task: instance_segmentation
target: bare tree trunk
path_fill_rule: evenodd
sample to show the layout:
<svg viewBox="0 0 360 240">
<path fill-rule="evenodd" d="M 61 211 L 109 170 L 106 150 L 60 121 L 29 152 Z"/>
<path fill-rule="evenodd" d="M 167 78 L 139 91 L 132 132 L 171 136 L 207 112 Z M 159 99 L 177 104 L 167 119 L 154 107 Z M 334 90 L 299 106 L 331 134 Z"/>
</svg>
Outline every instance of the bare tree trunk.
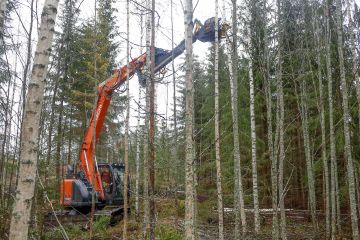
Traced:
<svg viewBox="0 0 360 240">
<path fill-rule="evenodd" d="M 325 190 L 325 212 L 326 234 L 326 238 L 329 239 L 330 235 L 330 190 L 329 167 L 326 146 L 326 129 L 324 99 L 324 88 L 322 79 L 323 77 L 322 73 L 321 60 L 321 50 L 320 35 L 321 31 L 318 20 L 318 17 L 314 8 L 315 26 L 315 45 L 317 48 L 317 57 L 318 73 L 319 95 L 319 101 L 318 106 L 320 114 L 321 136 L 321 144 L 323 167 L 324 174 Z"/>
<path fill-rule="evenodd" d="M 144 198 L 144 224 L 143 239 L 146 240 L 149 238 L 150 226 L 149 222 L 150 218 L 150 211 L 149 188 L 149 160 L 148 156 L 149 156 L 148 152 L 149 130 L 148 131 L 149 123 L 149 116 L 150 108 L 149 101 L 150 103 L 149 94 L 149 81 L 150 73 L 149 75 L 150 67 L 150 61 L 146 62 L 145 70 L 146 84 L 147 84 L 145 96 L 146 101 L 146 105 L 144 125 L 144 136 L 143 134 L 144 140 L 143 152 L 144 166 L 144 194 L 143 192 Z M 148 58 L 150 56 L 151 28 L 151 19 L 149 14 L 146 20 L 146 54 Z M 150 0 L 147 0 L 146 5 L 148 10 L 150 7 Z"/>
<path fill-rule="evenodd" d="M 194 90 L 193 85 L 193 52 L 192 39 L 193 21 L 192 23 L 193 15 L 193 9 L 192 0 L 186 0 L 185 3 L 184 14 L 185 36 L 185 66 L 186 64 L 185 72 L 186 90 L 185 123 L 185 141 L 186 146 L 185 165 L 185 237 L 186 240 L 195 240 L 195 226 L 194 220 L 195 216 L 194 209 L 194 203 L 195 199 L 194 192 L 194 173 L 195 175 L 194 166 L 195 156 L 193 128 L 193 118 L 194 114 L 193 103 Z"/>
<path fill-rule="evenodd" d="M 279 239 L 279 230 L 278 207 L 278 181 L 277 174 L 278 170 L 277 165 L 277 157 L 274 156 L 274 144 L 273 135 L 272 112 L 272 97 L 271 82 L 269 74 L 270 63 L 269 54 L 269 42 L 267 24 L 264 33 L 264 55 L 266 60 L 265 63 L 266 65 L 263 73 L 264 77 L 266 93 L 266 101 L 267 117 L 266 115 L 267 123 L 267 137 L 268 143 L 269 159 L 271 163 L 271 181 L 272 203 L 272 209 L 273 213 L 272 224 L 272 239 Z M 267 11 L 267 0 L 264 4 L 265 12 Z"/>
<path fill-rule="evenodd" d="M 251 28 L 252 27 L 248 26 L 248 34 L 249 34 L 248 38 L 249 68 L 249 72 L 250 104 L 250 117 L 251 137 L 252 167 L 252 171 L 253 193 L 254 215 L 254 221 L 255 233 L 259 233 L 260 227 L 259 201 L 258 198 L 258 188 L 257 165 L 257 154 L 256 143 L 257 139 L 256 134 L 255 111 L 255 96 L 253 70 L 252 49 Z"/>
<path fill-rule="evenodd" d="M 354 23 L 351 12 L 351 5 L 349 0 L 346 0 L 346 9 L 349 22 L 349 28 L 350 42 L 352 57 L 352 68 L 353 72 L 352 72 L 356 90 L 358 104 L 360 110 L 360 83 L 358 71 L 359 61 L 358 62 L 357 51 L 355 42 L 355 38 L 354 27 L 355 29 Z M 360 118 L 359 121 L 360 123 Z"/>
<path fill-rule="evenodd" d="M 345 70 L 344 63 L 343 46 L 342 19 L 342 7 L 341 0 L 337 0 L 336 13 L 337 37 L 338 50 L 339 58 L 340 78 L 342 98 L 343 115 L 344 133 L 344 141 L 345 139 L 344 147 L 344 151 L 345 157 L 347 161 L 347 170 L 348 188 L 349 194 L 351 215 L 352 231 L 353 239 L 359 239 L 358 219 L 356 199 L 356 193 L 354 175 L 353 158 L 352 160 L 351 145 L 350 130 L 349 125 L 350 117 L 348 97 L 348 86 L 346 82 Z"/>
<path fill-rule="evenodd" d="M 217 188 L 218 210 L 218 221 L 219 240 L 224 240 L 224 225 L 223 206 L 222 183 L 221 184 L 222 179 L 221 168 L 220 145 L 220 134 L 219 111 L 219 40 L 218 9 L 218 0 L 215 0 L 215 144 L 216 160 L 217 182 Z"/>
<path fill-rule="evenodd" d="M 307 172 L 308 192 L 310 210 L 312 221 L 314 228 L 317 228 L 316 213 L 316 207 L 315 186 L 313 168 L 311 154 L 309 132 L 308 111 L 306 93 L 306 87 L 303 81 L 300 84 L 300 99 L 299 108 L 301 113 L 302 127 L 304 142 L 303 140 L 305 155 Z"/>
<path fill-rule="evenodd" d="M 141 88 L 139 88 L 138 105 L 139 103 L 138 110 L 137 122 L 136 135 L 136 158 L 135 162 L 136 166 L 135 187 L 135 206 L 136 218 L 139 219 L 139 197 L 140 177 L 140 150 L 141 138 L 140 134 L 141 132 L 140 128 L 141 108 Z M 140 56 L 143 52 L 143 46 L 142 48 L 143 42 L 143 17 L 141 14 L 140 19 L 140 44 L 141 46 L 139 52 L 140 50 Z"/>
<path fill-rule="evenodd" d="M 150 104 L 149 135 L 150 150 L 149 169 L 149 181 L 150 211 L 150 219 L 149 217 L 150 225 L 150 240 L 155 240 L 155 201 L 154 197 L 155 189 L 155 133 L 155 0 L 152 0 L 151 11 L 151 42 L 150 51 L 151 49 L 150 58 L 150 76 L 149 81 L 150 79 L 149 85 L 150 83 L 149 90 Z"/>
<path fill-rule="evenodd" d="M 136 167 L 135 186 L 135 207 L 136 217 L 138 220 L 139 216 L 139 197 L 140 177 L 140 151 L 141 137 L 140 132 L 141 134 L 140 125 L 140 114 L 141 108 L 140 104 L 141 100 L 141 89 L 139 88 L 139 98 L 138 105 L 139 103 L 138 111 L 136 137 L 136 157 L 135 161 Z"/>
<path fill-rule="evenodd" d="M 234 154 L 234 180 L 235 184 L 234 191 L 234 198 L 235 220 L 235 239 L 240 239 L 240 222 L 241 220 L 242 232 L 246 232 L 246 217 L 245 213 L 243 192 L 242 183 L 241 171 L 240 150 L 239 136 L 238 103 L 238 95 L 237 68 L 238 64 L 237 47 L 237 0 L 232 0 L 232 21 L 233 37 L 231 42 L 227 36 L 227 53 L 229 61 L 228 64 L 229 68 L 230 82 L 231 97 L 232 119 Z M 225 4 L 223 1 L 223 11 L 225 14 Z"/>
<path fill-rule="evenodd" d="M 330 203 L 331 209 L 331 239 L 336 239 L 337 229 L 336 222 L 337 214 L 341 214 L 337 210 L 337 189 L 338 191 L 337 182 L 337 177 L 338 177 L 336 169 L 337 169 L 336 151 L 335 140 L 334 115 L 333 96 L 333 84 L 332 75 L 331 52 L 331 33 L 330 24 L 329 7 L 327 1 L 325 5 L 326 7 L 325 13 L 326 19 L 326 31 L 327 29 L 326 38 L 326 65 L 327 71 L 328 91 L 329 113 L 329 124 L 330 156 L 330 193 L 331 205 Z"/>
<path fill-rule="evenodd" d="M 283 86 L 282 73 L 283 75 L 282 68 L 282 45 L 283 37 L 281 33 L 282 31 L 282 23 L 281 4 L 281 0 L 277 0 L 277 7 L 278 27 L 279 31 L 278 32 L 278 45 L 279 43 L 278 52 L 278 56 L 277 81 L 277 121 L 278 139 L 279 155 L 278 178 L 278 186 L 280 214 L 280 219 L 281 239 L 287 240 L 286 227 L 285 204 L 284 203 L 285 194 L 284 183 L 284 164 L 285 158 L 284 135 L 284 99 Z"/>
<path fill-rule="evenodd" d="M 129 72 L 127 72 L 126 81 L 126 88 L 127 100 L 125 126 L 124 152 L 124 163 L 125 167 L 124 182 L 124 188 L 123 192 L 124 200 L 124 209 L 123 230 L 123 239 L 126 240 L 127 238 L 128 213 L 129 202 L 128 195 L 128 187 L 129 165 L 129 134 L 130 102 L 129 79 Z M 127 51 L 126 55 L 127 61 L 127 71 L 129 71 L 130 52 L 129 35 L 130 28 L 129 27 L 129 20 L 130 16 L 129 7 L 130 2 L 127 0 L 126 3 L 126 13 L 127 19 L 126 23 L 127 27 L 127 36 L 126 47 Z"/>
<path fill-rule="evenodd" d="M 20 157 L 19 179 L 17 188 L 17 192 L 11 220 L 9 239 L 13 240 L 18 239 L 20 240 L 27 239 L 30 216 L 32 201 L 34 196 L 36 171 L 37 167 L 38 145 L 40 113 L 41 112 L 45 80 L 47 73 L 47 68 L 49 61 L 50 51 L 54 33 L 55 20 L 57 14 L 58 0 L 45 0 L 44 7 L 42 14 L 38 40 L 31 79 L 28 90 L 26 105 L 25 104 L 24 119 L 21 135 L 22 143 Z"/>
<path fill-rule="evenodd" d="M 177 109 L 176 88 L 176 78 L 175 69 L 174 54 L 172 54 L 172 66 L 173 94 L 173 122 L 174 126 L 173 147 L 173 157 L 176 168 L 180 168 L 180 165 L 178 157 L 177 145 L 178 139 L 177 118 Z M 173 0 L 171 0 L 170 5 L 171 3 L 171 33 L 172 49 L 172 53 L 174 49 L 174 29 L 173 8 Z M 179 206 L 177 194 L 178 190 L 176 186 L 174 189 L 175 193 L 175 201 L 176 209 L 179 209 Z M 180 181 L 180 174 L 175 171 L 174 172 L 174 177 L 175 183 Z M 177 216 L 176 214 L 176 222 L 177 220 L 178 214 Z"/>
</svg>

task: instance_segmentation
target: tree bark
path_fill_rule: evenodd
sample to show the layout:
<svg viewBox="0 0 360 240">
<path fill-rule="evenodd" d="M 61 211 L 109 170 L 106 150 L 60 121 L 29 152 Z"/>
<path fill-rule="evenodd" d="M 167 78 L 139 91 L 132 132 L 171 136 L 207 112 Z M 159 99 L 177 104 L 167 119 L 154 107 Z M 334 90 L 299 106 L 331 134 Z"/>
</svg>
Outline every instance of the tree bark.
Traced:
<svg viewBox="0 0 360 240">
<path fill-rule="evenodd" d="M 353 239 L 359 239 L 358 219 L 356 197 L 356 193 L 354 175 L 353 158 L 352 160 L 351 143 L 349 123 L 351 116 L 349 110 L 348 89 L 348 85 L 346 81 L 344 62 L 343 45 L 343 40 L 342 17 L 342 7 L 341 0 L 336 0 L 336 16 L 338 53 L 339 55 L 340 81 L 342 97 L 343 118 L 344 136 L 345 143 L 344 144 L 344 153 L 347 163 L 346 165 L 347 169 L 348 189 L 349 195 L 351 215 L 352 231 Z"/>
<path fill-rule="evenodd" d="M 333 83 L 332 74 L 331 51 L 331 35 L 329 9 L 328 3 L 325 4 L 326 10 L 325 8 L 326 14 L 325 12 L 326 22 L 326 31 L 327 29 L 326 38 L 326 67 L 327 71 L 328 91 L 329 113 L 329 129 L 330 151 L 330 193 L 331 205 L 330 203 L 331 209 L 331 239 L 336 239 L 337 229 L 336 223 L 337 215 L 340 214 L 337 210 L 337 192 L 338 188 L 337 186 L 337 182 L 338 175 L 336 170 L 337 168 L 336 150 L 335 141 L 334 111 L 333 100 Z"/>
<path fill-rule="evenodd" d="M 219 240 L 224 240 L 224 226 L 223 205 L 222 182 L 221 166 L 220 145 L 220 133 L 219 110 L 219 36 L 218 13 L 218 0 L 215 0 L 215 118 L 214 116 L 215 124 L 215 147 L 216 157 L 217 187 L 218 213 L 218 224 Z"/>
<path fill-rule="evenodd" d="M 42 105 L 45 80 L 47 73 L 47 68 L 49 61 L 50 51 L 54 33 L 54 29 L 57 12 L 58 0 L 45 0 L 40 26 L 38 41 L 36 50 L 31 78 L 29 85 L 24 114 L 24 120 L 21 135 L 22 143 L 20 157 L 19 178 L 14 206 L 11 219 L 11 223 L 9 235 L 9 239 L 13 240 L 18 239 L 20 240 L 27 239 L 29 224 L 32 201 L 34 196 L 36 172 L 37 166 L 38 147 L 39 127 L 40 116 Z"/>
<path fill-rule="evenodd" d="M 253 193 L 254 215 L 254 222 L 255 234 L 259 233 L 260 227 L 259 201 L 258 196 L 258 187 L 257 164 L 257 155 L 256 150 L 257 152 L 256 144 L 257 138 L 256 134 L 255 111 L 255 92 L 253 72 L 252 48 L 251 28 L 252 27 L 248 26 L 248 43 L 249 65 L 249 84 L 250 94 L 249 92 L 250 98 L 250 111 L 251 145 L 252 167 L 252 173 Z"/>
<path fill-rule="evenodd" d="M 237 68 L 238 64 L 237 47 L 237 0 L 232 0 L 232 23 L 233 35 L 232 42 L 227 36 L 226 43 L 227 47 L 227 51 L 230 80 L 231 99 L 232 119 L 233 141 L 234 167 L 234 198 L 235 220 L 235 230 L 234 228 L 235 239 L 240 239 L 240 225 L 241 223 L 243 233 L 246 232 L 246 218 L 244 206 L 244 202 L 242 182 L 241 171 L 239 132 L 238 107 L 238 95 Z M 223 1 L 223 11 L 225 14 L 225 4 Z"/>
<path fill-rule="evenodd" d="M 150 155 L 149 164 L 149 182 L 150 212 L 150 219 L 149 217 L 150 225 L 150 239 L 155 240 L 155 201 L 154 197 L 155 189 L 155 0 L 152 0 L 151 9 L 151 39 L 150 52 L 151 50 L 150 57 L 150 76 L 149 80 L 150 87 L 149 85 L 150 114 L 149 125 L 150 123 L 149 130 Z"/>
<path fill-rule="evenodd" d="M 149 72 L 150 68 L 150 61 L 147 61 L 144 70 L 145 75 L 146 79 L 146 85 L 147 83 L 145 97 L 146 105 L 144 125 L 144 136 L 143 134 L 144 142 L 143 150 L 144 168 L 144 194 L 143 192 L 144 198 L 144 224 L 143 239 L 146 240 L 149 238 L 150 226 L 149 222 L 150 214 L 149 186 L 149 156 L 148 151 L 149 131 L 148 126 L 149 128 L 149 116 L 150 108 L 149 101 L 150 103 L 149 94 L 149 82 L 150 76 Z M 146 20 L 146 55 L 150 57 L 151 27 L 151 19 L 149 14 Z M 150 7 L 150 0 L 147 0 L 146 5 L 148 10 Z"/>
<path fill-rule="evenodd" d="M 302 123 L 303 141 L 305 154 L 306 166 L 307 177 L 308 187 L 308 195 L 310 208 L 310 212 L 312 221 L 314 227 L 317 228 L 316 213 L 316 206 L 315 185 L 313 167 L 312 162 L 310 145 L 309 130 L 308 111 L 306 94 L 307 90 L 304 82 L 302 81 L 300 84 L 300 106 L 299 106 L 301 114 Z"/>
<path fill-rule="evenodd" d="M 322 53 L 321 51 L 320 34 L 321 29 L 319 25 L 318 18 L 316 13 L 316 9 L 314 9 L 315 25 L 315 45 L 317 48 L 317 59 L 316 57 L 318 68 L 318 74 L 319 96 L 318 107 L 320 115 L 321 137 L 321 151 L 322 149 L 321 155 L 323 163 L 324 178 L 325 186 L 325 214 L 326 234 L 326 238 L 329 239 L 330 235 L 330 182 L 328 158 L 327 154 L 326 141 L 326 125 L 324 101 L 324 89 L 323 82 L 322 78 L 323 78 L 321 62 Z"/>
<path fill-rule="evenodd" d="M 129 129 L 130 107 L 130 101 L 129 78 L 129 72 L 127 72 L 126 81 L 126 90 L 127 98 L 126 105 L 127 103 L 126 110 L 125 128 L 124 151 L 124 163 L 125 167 L 124 180 L 124 188 L 123 192 L 124 200 L 124 209 L 123 230 L 123 239 L 126 240 L 127 238 L 128 213 L 129 202 L 128 195 L 128 187 L 129 165 Z M 127 0 L 126 3 L 126 12 L 127 20 L 126 22 L 127 28 L 126 32 L 127 36 L 126 43 L 126 47 L 127 71 L 129 71 L 130 52 L 129 35 L 130 28 L 129 27 L 130 14 L 129 9 L 129 4 L 130 4 L 129 0 Z"/>
<path fill-rule="evenodd" d="M 192 39 L 193 21 L 192 23 L 193 15 L 193 7 L 192 0 L 185 0 L 184 16 L 185 36 L 185 77 L 186 85 L 185 94 L 186 98 L 185 115 L 185 143 L 186 147 L 185 160 L 185 240 L 195 240 L 195 222 L 194 203 L 195 199 L 194 192 L 194 171 L 195 152 L 194 145 L 194 137 L 193 133 L 194 129 L 193 122 L 194 111 L 193 106 L 194 106 L 193 69 L 193 52 Z"/>
<path fill-rule="evenodd" d="M 278 186 L 280 214 L 280 220 L 281 238 L 285 240 L 287 239 L 286 228 L 285 203 L 284 202 L 285 195 L 284 186 L 284 163 L 285 159 L 284 132 L 284 99 L 283 86 L 282 73 L 283 75 L 282 68 L 282 44 L 283 37 L 281 33 L 282 31 L 282 23 L 281 4 L 281 0 L 277 0 L 277 8 L 278 14 L 277 12 L 278 22 L 278 45 L 279 43 L 278 52 L 278 60 L 277 77 L 276 75 L 277 81 L 277 120 L 278 142 L 279 151 L 278 182 Z"/>
</svg>

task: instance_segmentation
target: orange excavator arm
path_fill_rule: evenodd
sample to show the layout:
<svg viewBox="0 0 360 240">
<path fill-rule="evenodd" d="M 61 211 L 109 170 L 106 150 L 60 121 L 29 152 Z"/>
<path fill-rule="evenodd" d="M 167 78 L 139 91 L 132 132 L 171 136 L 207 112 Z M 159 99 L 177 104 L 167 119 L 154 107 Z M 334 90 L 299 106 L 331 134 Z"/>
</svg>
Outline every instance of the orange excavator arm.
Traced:
<svg viewBox="0 0 360 240">
<path fill-rule="evenodd" d="M 100 84 L 97 89 L 98 95 L 96 106 L 92 113 L 91 119 L 82 144 L 80 152 L 80 156 L 79 169 L 83 171 L 87 180 L 99 195 L 100 199 L 104 200 L 105 196 L 100 174 L 93 150 L 94 142 L 94 133 L 96 137 L 96 141 L 99 139 L 101 131 L 113 92 L 126 81 L 127 75 L 132 76 L 136 73 L 141 73 L 141 70 L 146 63 L 146 54 L 144 54 L 134 59 L 127 65 L 118 70 L 116 70 L 112 76 Z M 197 20 L 194 21 L 194 25 L 193 42 L 199 40 L 202 42 L 213 42 L 215 39 L 215 22 L 214 18 L 210 18 L 203 25 Z M 155 72 L 159 71 L 163 68 L 175 58 L 184 52 L 185 48 L 185 42 L 184 40 L 171 51 L 156 48 L 155 61 Z M 228 24 L 220 24 L 219 38 L 223 38 L 228 28 Z M 138 79 L 141 80 L 141 74 Z"/>
<path fill-rule="evenodd" d="M 80 167 L 84 172 L 86 177 L 89 182 L 95 189 L 99 194 L 101 199 L 104 199 L 104 191 L 101 182 L 101 177 L 97 167 L 97 164 L 94 158 L 95 155 L 93 151 L 94 138 L 94 134 L 96 134 L 96 140 L 98 140 L 100 136 L 101 131 L 105 118 L 114 90 L 116 89 L 125 82 L 129 73 L 129 77 L 134 76 L 135 72 L 142 68 L 146 62 L 146 54 L 144 54 L 137 58 L 136 58 L 129 63 L 129 69 L 126 65 L 119 70 L 116 70 L 112 76 L 100 84 L 97 89 L 98 93 L 98 97 L 95 110 L 92 113 L 89 126 L 86 133 L 81 147 L 80 158 Z M 93 178 L 92 173 L 95 168 L 95 183 L 93 183 Z"/>
</svg>

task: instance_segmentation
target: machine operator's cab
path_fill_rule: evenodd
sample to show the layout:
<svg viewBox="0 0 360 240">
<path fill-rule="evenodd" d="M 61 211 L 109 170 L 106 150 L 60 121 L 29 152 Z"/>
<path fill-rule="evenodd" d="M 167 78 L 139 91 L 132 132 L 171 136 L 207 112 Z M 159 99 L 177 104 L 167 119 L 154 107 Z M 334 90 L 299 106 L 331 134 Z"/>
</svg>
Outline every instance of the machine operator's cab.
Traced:
<svg viewBox="0 0 360 240">
<path fill-rule="evenodd" d="M 125 166 L 122 164 L 104 164 L 100 163 L 98 166 L 102 182 L 102 184 L 105 194 L 106 205 L 121 205 L 124 203 L 124 199 L 123 192 L 124 186 Z M 130 187 L 128 184 L 128 189 L 130 189 Z M 128 192 L 128 197 L 129 195 L 129 190 Z"/>
<path fill-rule="evenodd" d="M 86 209 L 91 206 L 91 199 L 92 188 L 86 179 L 82 171 L 75 173 L 74 167 L 70 166 L 68 168 L 68 173 L 65 179 L 62 181 L 60 191 L 61 191 L 60 198 L 60 205 L 67 207 L 74 207 L 78 209 Z M 124 204 L 124 195 L 123 197 L 124 184 L 125 168 L 123 164 L 111 163 L 113 164 L 105 163 L 99 163 L 98 166 L 105 195 L 105 201 L 100 201 L 97 193 L 95 198 L 96 204 L 99 207 L 106 205 L 114 205 L 119 206 Z M 128 200 L 130 197 L 130 191 L 128 191 Z M 128 184 L 128 189 L 130 189 L 130 184 Z"/>
</svg>

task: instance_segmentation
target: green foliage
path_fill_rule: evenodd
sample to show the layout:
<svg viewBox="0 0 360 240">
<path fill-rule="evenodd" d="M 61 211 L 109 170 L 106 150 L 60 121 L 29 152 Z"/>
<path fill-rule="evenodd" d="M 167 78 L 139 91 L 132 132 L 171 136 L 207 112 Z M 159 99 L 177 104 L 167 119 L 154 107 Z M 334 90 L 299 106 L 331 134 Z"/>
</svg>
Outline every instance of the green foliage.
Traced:
<svg viewBox="0 0 360 240">
<path fill-rule="evenodd" d="M 183 239 L 183 235 L 182 234 L 179 230 L 173 227 L 168 225 L 163 224 L 161 225 L 156 226 L 156 235 L 157 239 L 162 240 L 179 240 Z"/>
</svg>

